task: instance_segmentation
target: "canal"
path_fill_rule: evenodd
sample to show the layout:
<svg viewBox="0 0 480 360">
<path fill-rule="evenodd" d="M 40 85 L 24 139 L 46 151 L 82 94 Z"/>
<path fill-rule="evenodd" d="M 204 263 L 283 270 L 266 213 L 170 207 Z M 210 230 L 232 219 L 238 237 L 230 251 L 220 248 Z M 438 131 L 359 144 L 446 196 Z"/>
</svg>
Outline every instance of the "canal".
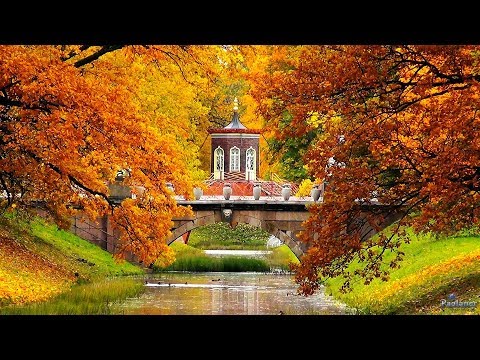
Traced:
<svg viewBox="0 0 480 360">
<path fill-rule="evenodd" d="M 297 285 L 290 274 L 262 273 L 222 273 L 218 272 L 198 273 L 171 272 L 152 275 L 138 280 L 144 283 L 145 291 L 140 297 L 128 299 L 118 307 L 121 314 L 150 315 L 295 315 L 343 314 L 348 312 L 347 307 L 326 294 L 322 288 L 313 296 L 305 297 L 297 294 Z"/>
</svg>

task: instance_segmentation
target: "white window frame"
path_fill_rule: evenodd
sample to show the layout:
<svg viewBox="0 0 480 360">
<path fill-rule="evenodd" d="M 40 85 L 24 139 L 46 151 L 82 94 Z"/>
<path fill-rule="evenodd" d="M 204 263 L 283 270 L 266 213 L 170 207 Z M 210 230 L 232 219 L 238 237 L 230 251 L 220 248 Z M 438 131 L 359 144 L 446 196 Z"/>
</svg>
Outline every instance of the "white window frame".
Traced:
<svg viewBox="0 0 480 360">
<path fill-rule="evenodd" d="M 256 180 L 256 150 L 252 147 L 251 147 L 246 150 L 245 170 L 245 174 L 246 180 Z M 249 161 L 251 157 L 251 162 L 253 168 L 249 167 Z"/>
<path fill-rule="evenodd" d="M 214 154 L 214 179 L 219 179 L 223 180 L 224 174 L 224 163 L 225 159 L 224 154 L 225 153 L 223 149 L 219 146 L 215 149 Z"/>
<path fill-rule="evenodd" d="M 241 158 L 241 152 L 239 148 L 235 146 L 230 149 L 230 172 L 239 172 L 241 168 L 240 164 Z M 236 154 L 233 153 L 235 152 Z"/>
</svg>

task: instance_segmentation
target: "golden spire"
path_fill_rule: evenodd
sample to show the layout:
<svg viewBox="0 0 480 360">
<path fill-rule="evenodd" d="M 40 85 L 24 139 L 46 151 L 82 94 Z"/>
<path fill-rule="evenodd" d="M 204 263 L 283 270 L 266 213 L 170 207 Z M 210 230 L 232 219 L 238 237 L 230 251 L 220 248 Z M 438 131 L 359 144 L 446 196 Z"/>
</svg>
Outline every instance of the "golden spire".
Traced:
<svg viewBox="0 0 480 360">
<path fill-rule="evenodd" d="M 234 105 L 233 109 L 234 111 L 238 111 L 238 100 L 236 96 L 234 99 Z"/>
</svg>

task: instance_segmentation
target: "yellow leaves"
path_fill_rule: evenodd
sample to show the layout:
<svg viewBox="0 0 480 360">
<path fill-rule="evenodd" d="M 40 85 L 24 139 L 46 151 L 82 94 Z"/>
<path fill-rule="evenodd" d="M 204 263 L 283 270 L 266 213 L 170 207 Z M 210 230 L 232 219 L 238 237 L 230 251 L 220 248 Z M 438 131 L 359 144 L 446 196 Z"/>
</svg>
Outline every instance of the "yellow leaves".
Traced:
<svg viewBox="0 0 480 360">
<path fill-rule="evenodd" d="M 45 280 L 38 277 L 39 273 L 34 273 L 27 276 L 19 276 L 15 273 L 4 272 L 0 268 L 0 303 L 13 304 L 23 304 L 45 300 L 61 292 L 66 288 L 57 284 L 53 281 Z"/>
<path fill-rule="evenodd" d="M 168 266 L 172 264 L 175 260 L 175 253 L 173 249 L 171 247 L 167 246 L 162 246 L 157 253 L 161 254 L 156 258 L 155 263 L 158 266 L 163 268 Z"/>
<path fill-rule="evenodd" d="M 253 97 L 248 94 L 246 94 L 238 98 L 240 106 L 246 110 L 241 114 L 241 121 L 247 128 L 252 129 L 261 129 L 263 126 L 263 118 L 256 113 L 257 105 Z"/>
<path fill-rule="evenodd" d="M 112 225 L 120 231 L 121 252 L 133 252 L 141 260 L 148 265 L 161 257 L 166 263 L 175 261 L 173 255 L 166 244 L 166 240 L 170 233 L 170 229 L 173 225 L 172 218 L 192 213 L 188 209 L 176 206 L 176 204 L 166 189 L 162 189 L 163 193 L 158 193 L 151 189 L 142 196 L 136 199 L 127 199 L 122 202 L 122 206 L 115 209 L 112 219 Z"/>
<path fill-rule="evenodd" d="M 309 112 L 309 116 L 306 120 L 307 124 L 313 127 L 313 128 L 317 128 L 323 123 L 323 119 L 319 116 L 318 112 L 314 111 L 315 112 Z"/>
<path fill-rule="evenodd" d="M 71 285 L 73 281 L 67 274 L 62 273 L 62 270 L 55 267 L 45 259 L 44 259 L 8 238 L 1 238 L 0 245 L 0 304 L 24 304 L 32 302 L 42 301 L 63 291 Z"/>
<path fill-rule="evenodd" d="M 312 190 L 313 182 L 309 179 L 304 179 L 301 183 L 295 196 L 299 197 L 310 196 L 310 191 Z"/>
<path fill-rule="evenodd" d="M 334 126 L 336 126 L 340 125 L 343 119 L 341 115 L 339 114 L 329 114 L 329 116 L 327 118 L 330 123 Z"/>
<path fill-rule="evenodd" d="M 398 141 L 402 143 L 406 148 L 412 148 L 414 149 L 418 147 L 418 142 L 414 141 L 411 137 L 399 134 L 397 137 Z"/>
<path fill-rule="evenodd" d="M 376 299 L 376 301 L 382 301 L 386 298 L 396 295 L 401 291 L 408 291 L 409 288 L 422 286 L 428 283 L 437 276 L 446 275 L 450 275 L 455 272 L 470 266 L 478 267 L 480 263 L 480 250 L 472 253 L 460 255 L 438 264 L 432 265 L 421 270 L 400 280 L 395 280 L 391 281 L 389 286 L 382 288 L 381 292 L 379 292 L 372 294 L 372 298 Z"/>
</svg>

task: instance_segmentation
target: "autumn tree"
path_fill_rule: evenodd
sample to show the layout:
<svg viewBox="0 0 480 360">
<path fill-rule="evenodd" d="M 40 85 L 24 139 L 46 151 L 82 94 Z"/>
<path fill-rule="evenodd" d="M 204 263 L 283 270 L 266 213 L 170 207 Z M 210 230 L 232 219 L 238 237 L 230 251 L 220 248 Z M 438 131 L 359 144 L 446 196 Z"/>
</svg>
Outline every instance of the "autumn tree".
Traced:
<svg viewBox="0 0 480 360">
<path fill-rule="evenodd" d="M 249 84 L 241 75 L 245 69 L 242 65 L 242 57 L 238 46 L 229 46 L 225 45 L 219 47 L 218 58 L 218 64 L 219 68 L 218 75 L 212 83 L 212 91 L 203 93 L 202 102 L 209 110 L 207 115 L 209 128 L 221 128 L 227 125 L 231 120 L 235 97 L 239 100 L 239 113 L 243 123 L 249 128 L 260 128 L 252 115 L 256 106 L 251 106 L 246 100 Z M 210 171 L 210 167 L 211 143 L 207 132 L 200 150 L 200 156 L 202 160 L 203 169 Z"/>
<path fill-rule="evenodd" d="M 478 56 L 480 48 L 476 46 L 419 46 L 395 45 L 358 46 L 303 46 L 297 59 L 282 59 L 290 65 L 288 69 L 277 68 L 256 79 L 254 96 L 260 103 L 260 110 L 272 128 L 278 129 L 286 111 L 292 116 L 289 126 L 277 131 L 276 139 L 294 138 L 300 139 L 313 130 L 311 118 L 315 117 L 320 135 L 310 144 L 304 158 L 310 172 L 315 178 L 327 180 L 324 203 L 310 207 L 312 214 L 301 237 L 310 248 L 296 269 L 296 279 L 303 294 L 312 294 L 324 278 L 338 276 L 345 277 L 344 289 L 348 289 L 354 275 L 362 277 L 367 284 L 377 277 L 387 280 L 389 269 L 398 267 L 403 256 L 400 245 L 407 240 L 402 230 L 407 225 L 418 231 L 450 234 L 479 223 L 480 177 L 480 138 L 478 134 L 479 87 L 480 83 Z M 381 230 L 383 221 L 396 213 L 398 219 L 391 231 L 374 239 L 361 232 L 368 225 L 377 230 Z M 393 261 L 386 262 L 383 257 L 387 251 L 395 254 Z M 355 271 L 347 266 L 357 260 L 362 266 Z"/>
<path fill-rule="evenodd" d="M 269 173 L 276 173 L 286 180 L 300 183 L 303 179 L 310 179 L 314 180 L 312 175 L 308 172 L 308 166 L 304 160 L 304 155 L 310 145 L 320 133 L 315 117 L 310 118 L 312 129 L 300 137 L 293 137 L 288 135 L 288 131 L 282 131 L 292 125 L 292 114 L 286 109 L 274 120 L 268 111 L 257 111 L 257 105 L 251 94 L 261 94 L 267 85 L 258 80 L 271 76 L 276 72 L 288 72 L 295 68 L 302 46 L 288 46 L 270 45 L 268 46 L 240 46 L 239 51 L 242 55 L 242 63 L 245 70 L 242 75 L 247 79 L 250 92 L 246 95 L 253 98 L 251 108 L 255 110 L 255 115 L 261 122 L 263 129 L 262 144 L 262 162 L 263 168 L 261 173 L 268 177 Z M 272 100 L 263 95 L 264 105 Z M 265 115 L 267 120 L 263 119 Z"/>
<path fill-rule="evenodd" d="M 168 63 L 182 71 L 187 64 L 197 63 L 196 72 L 203 72 L 205 79 L 213 76 L 213 72 L 203 60 L 211 55 L 211 50 L 203 46 L 0 46 L 0 185 L 3 209 L 19 208 L 27 210 L 40 206 L 59 226 L 67 227 L 69 217 L 75 213 L 75 207 L 79 206 L 92 218 L 108 214 L 114 226 L 120 233 L 121 253 L 131 252 L 147 264 L 162 256 L 167 263 L 173 261 L 173 254 L 164 241 L 170 232 L 172 217 L 186 214 L 188 210 L 177 205 L 166 187 L 167 182 L 175 183 L 176 193 L 191 197 L 192 177 L 183 155 L 186 151 L 185 138 L 189 136 L 187 123 L 179 127 L 175 120 L 175 108 L 171 113 L 156 114 L 150 109 L 139 109 L 138 95 L 147 91 L 143 82 L 139 88 L 137 76 L 143 64 L 157 63 L 164 67 Z M 116 205 L 110 197 L 109 187 L 121 169 L 129 174 L 123 182 L 135 190 L 137 198 L 128 198 Z M 118 66 L 120 60 L 106 61 L 113 52 L 122 52 L 124 66 Z"/>
<path fill-rule="evenodd" d="M 176 155 L 182 158 L 192 179 L 199 181 L 206 179 L 208 175 L 202 168 L 209 169 L 209 160 L 206 165 L 201 163 L 199 156 L 199 149 L 203 146 L 208 129 L 211 125 L 209 114 L 211 108 L 207 105 L 208 99 L 214 97 L 219 91 L 216 86 L 218 76 L 211 78 L 203 69 L 211 69 L 218 65 L 215 46 L 209 46 L 196 61 L 170 53 L 174 61 L 146 61 L 144 54 L 135 51 L 133 57 L 124 52 L 114 52 L 105 56 L 90 69 L 88 73 L 101 75 L 110 72 L 112 76 L 124 78 L 135 84 L 129 88 L 134 94 L 132 100 L 138 111 L 143 114 L 162 135 L 172 134 L 182 151 Z"/>
<path fill-rule="evenodd" d="M 317 132 L 312 130 L 301 137 L 291 137 L 279 140 L 273 137 L 268 140 L 268 149 L 271 154 L 271 158 L 278 162 L 279 175 L 287 180 L 300 183 L 302 180 L 307 179 L 311 176 L 308 172 L 304 159 L 305 154 L 308 150 L 314 140 L 318 136 Z M 285 117 L 290 118 L 290 114 L 285 114 Z M 285 121 L 288 125 L 285 126 L 289 126 L 289 122 Z"/>
</svg>

